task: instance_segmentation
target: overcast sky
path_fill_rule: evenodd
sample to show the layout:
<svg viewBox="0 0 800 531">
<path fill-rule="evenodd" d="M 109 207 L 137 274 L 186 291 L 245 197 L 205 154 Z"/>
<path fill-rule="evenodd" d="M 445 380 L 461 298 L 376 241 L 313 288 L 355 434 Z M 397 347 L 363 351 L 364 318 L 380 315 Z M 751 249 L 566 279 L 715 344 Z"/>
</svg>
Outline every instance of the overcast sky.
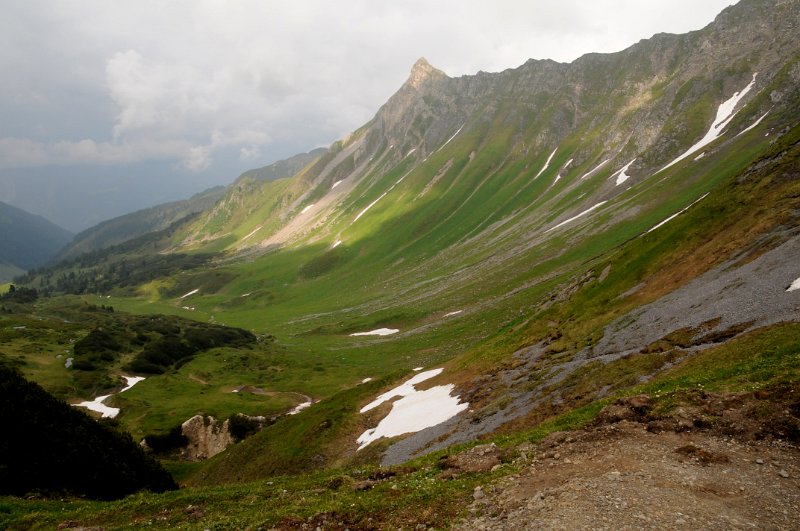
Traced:
<svg viewBox="0 0 800 531">
<path fill-rule="evenodd" d="M 194 175 L 201 182 L 229 183 L 242 171 L 329 143 L 362 125 L 405 80 L 411 66 L 420 56 L 452 76 L 517 67 L 531 57 L 570 61 L 584 53 L 617 51 L 657 32 L 681 33 L 706 26 L 731 0 L 449 0 L 341 1 L 81 0 L 0 0 L 0 179 L 19 168 L 68 175 L 80 168 L 101 167 L 135 176 L 137 164 L 166 164 L 175 174 Z"/>
</svg>

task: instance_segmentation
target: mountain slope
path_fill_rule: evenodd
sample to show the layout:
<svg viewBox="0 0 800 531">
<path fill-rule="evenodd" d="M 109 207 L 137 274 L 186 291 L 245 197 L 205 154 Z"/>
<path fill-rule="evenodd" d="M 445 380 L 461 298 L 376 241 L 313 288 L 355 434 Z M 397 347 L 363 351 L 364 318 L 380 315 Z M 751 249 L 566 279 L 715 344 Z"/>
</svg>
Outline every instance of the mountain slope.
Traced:
<svg viewBox="0 0 800 531">
<path fill-rule="evenodd" d="M 290 177 L 294 175 L 310 163 L 328 151 L 324 148 L 318 148 L 306 153 L 299 154 L 283 160 L 278 161 L 267 166 L 247 171 L 240 175 L 238 179 L 253 179 L 263 181 L 268 181 Z"/>
<path fill-rule="evenodd" d="M 270 189 L 271 207 L 250 217 L 244 208 L 227 219 L 240 221 L 213 226 L 203 217 L 194 228 L 221 248 L 246 255 L 252 266 L 225 266 L 248 284 L 234 282 L 208 301 L 210 306 L 261 287 L 270 294 L 269 313 L 253 308 L 220 316 L 232 324 L 261 326 L 321 351 L 342 351 L 364 363 L 368 352 L 392 370 L 451 361 L 452 375 L 436 378 L 433 383 L 455 382 L 475 412 L 376 451 L 387 464 L 490 433 L 504 425 L 541 421 L 542 415 L 603 395 L 623 383 L 607 382 L 606 363 L 648 378 L 637 366 L 650 352 L 693 351 L 761 326 L 796 317 L 797 294 L 784 292 L 797 275 L 797 188 L 800 52 L 795 36 L 800 3 L 744 1 L 726 10 L 708 28 L 685 35 L 658 35 L 615 54 L 591 54 L 569 64 L 532 60 L 515 70 L 452 79 L 420 59 L 407 81 L 368 124 L 333 146 L 329 153 L 292 179 Z M 259 478 L 277 466 L 302 467 L 310 455 L 276 463 L 256 449 L 284 433 L 275 427 L 209 465 L 207 481 L 225 481 L 232 469 L 242 478 Z M 328 448 L 340 449 L 328 462 L 356 454 L 352 424 L 349 439 L 329 432 Z M 390 338 L 358 343 L 347 334 L 379 328 L 399 330 Z M 630 332 L 625 327 L 649 304 L 656 308 Z M 761 313 L 744 308 L 755 292 L 769 312 Z M 675 295 L 680 305 L 665 296 L 696 278 L 697 282 Z M 668 355 L 651 356 L 656 367 L 666 366 Z M 725 307 L 713 295 L 726 293 Z"/>
<path fill-rule="evenodd" d="M 175 313 L 274 335 L 288 354 L 243 385 L 310 396 L 321 403 L 280 421 L 200 467 L 191 480 L 199 484 L 253 480 L 274 474 L 361 463 L 397 463 L 452 444 L 532 428 L 549 418 L 585 407 L 597 413 L 602 400 L 624 392 L 704 350 L 784 321 L 795 321 L 800 290 L 787 290 L 798 278 L 800 119 L 800 47 L 796 38 L 800 1 L 741 0 L 704 29 L 684 35 L 658 35 L 615 54 L 591 54 L 568 64 L 537 60 L 500 73 L 451 78 L 420 59 L 408 80 L 368 123 L 307 164 L 293 177 L 266 182 L 242 177 L 214 207 L 174 231 L 159 252 L 216 253 L 216 259 L 154 277 L 129 291 L 115 290 L 115 307 L 136 311 Z M 393 407 L 388 404 L 360 413 L 376 396 L 424 369 L 445 369 L 427 380 L 422 391 L 447 392 L 471 410 L 402 438 L 381 439 L 359 450 L 359 434 L 375 429 Z M 175 378 L 189 378 L 218 360 L 194 360 Z M 172 390 L 167 380 L 152 379 L 149 385 Z M 165 416 L 153 400 L 153 417 Z"/>
<path fill-rule="evenodd" d="M 72 239 L 71 233 L 41 217 L 29 213 L 0 201 L 0 265 L 6 265 L 6 276 L 0 277 L 0 280 L 9 280 L 13 275 L 43 264 L 55 256 L 58 251 Z"/>
<path fill-rule="evenodd" d="M 269 215 L 276 220 L 245 240 L 230 241 L 228 247 L 285 244 L 310 231 L 332 243 L 338 230 L 343 232 L 358 214 L 390 189 L 389 174 L 398 180 L 408 173 L 408 177 L 395 195 L 413 187 L 424 218 L 470 197 L 472 214 L 461 235 L 485 227 L 534 202 L 536 210 L 557 213 L 569 206 L 573 213 L 622 193 L 627 187 L 649 178 L 705 135 L 718 105 L 756 80 L 739 106 L 752 100 L 726 124 L 730 139 L 776 106 L 767 117 L 772 120 L 787 104 L 772 99 L 792 90 L 791 74 L 780 69 L 794 62 L 798 52 L 794 37 L 793 2 L 778 3 L 768 10 L 762 4 L 745 2 L 723 13 L 709 28 L 685 35 L 659 35 L 616 54 L 589 54 L 569 64 L 533 60 L 514 70 L 451 79 L 422 60 L 414 68 L 407 82 L 365 127 L 334 146 L 327 160 L 320 159 L 315 169 L 297 179 L 290 191 L 280 191 L 284 205 Z M 433 204 L 424 192 L 436 183 L 447 187 L 449 183 L 467 184 L 449 204 Z M 492 193 L 491 202 L 480 201 L 488 172 L 504 181 L 504 186 Z M 231 225 L 213 226 L 209 220 L 197 231 L 228 233 Z M 434 227 L 421 227 L 417 240 L 430 233 Z M 579 202 L 571 201 L 570 194 L 588 194 Z M 324 219 L 327 230 L 311 230 Z M 771 49 L 756 48 L 768 40 Z M 604 180 L 618 172 L 620 179 Z M 376 203 L 376 212 L 387 208 Z"/>
<path fill-rule="evenodd" d="M 69 245 L 58 254 L 57 261 L 76 257 L 81 254 L 120 244 L 148 233 L 162 230 L 191 214 L 203 211 L 211 207 L 224 193 L 224 187 L 216 187 L 197 194 L 186 200 L 168 203 L 128 214 L 103 222 L 76 235 Z"/>
</svg>

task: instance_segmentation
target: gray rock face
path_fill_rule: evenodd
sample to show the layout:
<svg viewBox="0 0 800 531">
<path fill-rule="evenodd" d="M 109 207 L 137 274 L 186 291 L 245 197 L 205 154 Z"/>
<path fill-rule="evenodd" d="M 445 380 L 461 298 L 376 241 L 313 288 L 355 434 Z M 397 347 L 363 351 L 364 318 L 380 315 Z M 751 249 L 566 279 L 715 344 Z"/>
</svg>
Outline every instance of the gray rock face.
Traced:
<svg viewBox="0 0 800 531">
<path fill-rule="evenodd" d="M 740 267 L 735 267 L 735 258 L 721 265 L 671 293 L 622 317 L 608 326 L 602 339 L 591 350 L 589 357 L 609 355 L 621 355 L 634 352 L 676 330 L 687 328 L 698 329 L 703 323 L 716 322 L 714 327 L 705 326 L 705 334 L 709 337 L 738 325 L 746 324 L 749 329 L 800 318 L 800 290 L 787 293 L 787 288 L 800 273 L 800 236 L 794 236 L 779 247 Z"/>
<path fill-rule="evenodd" d="M 189 443 L 182 452 L 183 458 L 193 461 L 207 459 L 223 451 L 234 441 L 229 429 L 229 420 L 221 422 L 212 416 L 195 415 L 181 425 L 183 435 L 188 439 Z"/>
</svg>

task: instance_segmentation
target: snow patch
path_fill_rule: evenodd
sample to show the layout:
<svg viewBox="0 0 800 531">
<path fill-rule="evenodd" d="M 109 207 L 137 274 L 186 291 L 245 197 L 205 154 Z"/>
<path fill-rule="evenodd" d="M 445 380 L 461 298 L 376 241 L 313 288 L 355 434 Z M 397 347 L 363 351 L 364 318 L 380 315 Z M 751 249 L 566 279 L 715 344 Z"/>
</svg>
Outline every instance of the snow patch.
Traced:
<svg viewBox="0 0 800 531">
<path fill-rule="evenodd" d="M 702 196 L 681 210 L 665 219 L 645 232 L 645 234 L 649 233 L 659 228 L 670 221 L 686 211 L 694 205 L 709 195 L 709 193 L 707 193 Z"/>
<path fill-rule="evenodd" d="M 791 292 L 800 289 L 800 277 L 793 281 L 793 282 L 786 290 L 787 292 Z"/>
<path fill-rule="evenodd" d="M 360 217 L 361 217 L 373 206 L 384 197 L 387 195 L 388 191 L 386 192 L 385 192 L 379 197 L 374 201 L 371 203 L 358 214 L 353 221 L 354 224 Z"/>
<path fill-rule="evenodd" d="M 616 173 L 612 177 L 613 179 L 616 175 L 616 185 L 618 186 L 628 180 L 631 177 L 625 173 L 631 165 L 635 162 L 636 158 L 635 158 L 624 166 Z"/>
<path fill-rule="evenodd" d="M 443 372 L 444 368 L 438 368 L 419 373 L 402 384 L 380 395 L 374 400 L 360 409 L 360 413 L 364 413 L 379 406 L 383 403 L 395 397 L 402 397 L 407 396 L 416 392 L 415 385 L 423 382 L 437 376 Z"/>
<path fill-rule="evenodd" d="M 314 207 L 314 204 L 310 204 L 301 210 L 300 214 L 303 214 L 310 210 L 310 209 Z"/>
<path fill-rule="evenodd" d="M 349 336 L 368 336 L 372 335 L 383 336 L 391 335 L 400 331 L 398 329 L 381 328 L 366 332 L 353 333 Z"/>
<path fill-rule="evenodd" d="M 83 407 L 101 414 L 103 418 L 114 418 L 120 413 L 120 408 L 116 408 L 104 405 L 103 402 L 114 394 L 109 394 L 96 397 L 93 401 L 86 401 L 72 405 L 78 407 Z M 144 377 L 133 377 L 123 376 L 126 381 L 126 387 L 119 391 L 121 393 L 128 390 L 141 381 L 145 379 Z"/>
<path fill-rule="evenodd" d="M 556 147 L 550 155 L 546 161 L 545 164 L 536 175 L 534 178 L 534 180 L 540 176 L 548 167 L 550 163 L 558 148 Z"/>
<path fill-rule="evenodd" d="M 291 410 L 286 414 L 288 415 L 295 415 L 299 413 L 313 404 L 313 400 L 309 400 L 307 401 L 302 403 L 296 406 Z"/>
<path fill-rule="evenodd" d="M 751 81 L 742 91 L 734 93 L 732 97 L 720 104 L 714 121 L 704 137 L 682 154 L 661 169 L 659 172 L 668 168 L 699 150 L 712 142 L 722 135 L 723 130 L 738 111 L 734 111 L 737 104 L 752 88 L 758 73 L 754 73 Z"/>
<path fill-rule="evenodd" d="M 757 126 L 758 126 L 761 121 L 766 117 L 769 112 L 770 111 L 767 111 L 752 124 L 746 128 L 736 135 L 736 137 L 740 136 L 751 130 Z"/>
<path fill-rule="evenodd" d="M 570 165 L 573 160 L 574 159 L 569 159 L 563 167 L 561 171 L 563 171 Z M 558 182 L 562 177 L 561 173 L 559 173 L 556 177 L 554 181 L 554 184 Z"/>
<path fill-rule="evenodd" d="M 332 248 L 335 248 L 339 246 L 342 242 L 342 241 L 337 239 L 334 243 L 333 242 Z"/>
<path fill-rule="evenodd" d="M 373 378 L 369 377 L 365 378 L 360 382 L 363 384 L 367 383 L 373 380 Z"/>
<path fill-rule="evenodd" d="M 257 227 L 242 239 L 242 241 L 246 240 L 252 236 L 262 228 L 262 225 L 260 225 Z"/>
<path fill-rule="evenodd" d="M 195 294 L 199 292 L 199 287 L 198 289 L 194 289 L 180 297 L 179 299 L 183 299 Z"/>
<path fill-rule="evenodd" d="M 445 314 L 443 317 L 448 317 L 452 316 L 457 315 L 463 312 L 463 310 L 456 310 L 458 311 L 453 311 Z"/>
<path fill-rule="evenodd" d="M 412 154 L 416 151 L 416 148 L 412 148 L 406 155 L 406 157 L 410 156 Z"/>
<path fill-rule="evenodd" d="M 598 208 L 608 201 L 602 201 L 572 217 L 567 219 L 545 231 L 545 234 L 550 232 L 563 226 L 585 215 Z"/>
<path fill-rule="evenodd" d="M 444 148 L 447 145 L 457 136 L 466 124 L 462 124 L 462 125 L 438 150 L 437 148 L 437 152 Z"/>
<path fill-rule="evenodd" d="M 422 367 L 418 367 L 411 369 L 415 372 L 418 372 L 422 370 L 424 368 Z"/>
<path fill-rule="evenodd" d="M 603 166 L 608 163 L 611 159 L 608 159 L 604 160 L 595 167 L 588 172 L 581 176 L 579 180 L 583 180 L 587 178 L 593 174 Z"/>
<path fill-rule="evenodd" d="M 454 388 L 453 384 L 436 386 L 424 391 L 418 391 L 414 386 L 441 373 L 443 369 L 439 368 L 419 373 L 399 386 L 381 395 L 377 399 L 361 409 L 362 414 L 395 397 L 402 397 L 392 404 L 392 409 L 386 417 L 380 421 L 377 427 L 364 431 L 358 438 L 359 450 L 382 437 L 392 437 L 421 430 L 442 423 L 468 408 L 468 403 L 461 403 L 459 397 L 450 395 Z"/>
<path fill-rule="evenodd" d="M 335 182 L 332 185 L 331 189 L 333 189 L 337 187 L 337 186 L 343 182 L 343 180 L 339 180 Z"/>
</svg>

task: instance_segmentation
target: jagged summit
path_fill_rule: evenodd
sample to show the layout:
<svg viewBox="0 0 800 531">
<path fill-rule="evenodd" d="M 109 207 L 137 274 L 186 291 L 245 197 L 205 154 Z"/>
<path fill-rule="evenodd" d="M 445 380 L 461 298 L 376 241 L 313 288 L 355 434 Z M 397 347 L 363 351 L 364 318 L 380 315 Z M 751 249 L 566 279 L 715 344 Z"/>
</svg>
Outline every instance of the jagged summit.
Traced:
<svg viewBox="0 0 800 531">
<path fill-rule="evenodd" d="M 447 77 L 445 73 L 435 68 L 423 57 L 422 57 L 416 61 L 413 66 L 407 83 L 415 88 L 417 88 L 427 79 L 434 77 L 442 78 Z"/>
</svg>

